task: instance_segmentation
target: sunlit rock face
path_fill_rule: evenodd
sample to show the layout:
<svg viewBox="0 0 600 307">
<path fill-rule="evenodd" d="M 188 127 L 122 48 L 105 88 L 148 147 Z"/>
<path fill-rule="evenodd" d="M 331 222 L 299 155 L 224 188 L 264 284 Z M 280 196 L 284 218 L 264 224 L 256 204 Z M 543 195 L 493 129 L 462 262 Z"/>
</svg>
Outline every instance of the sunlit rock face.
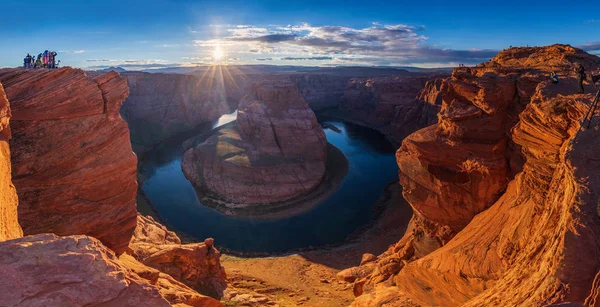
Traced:
<svg viewBox="0 0 600 307">
<path fill-rule="evenodd" d="M 235 125 L 220 129 L 204 143 L 187 151 L 183 156 L 182 167 L 185 175 L 196 187 L 233 203 L 258 204 L 275 202 L 289 199 L 312 190 L 321 182 L 325 171 L 327 156 L 327 142 L 323 131 L 314 114 L 297 90 L 294 84 L 286 79 L 261 82 L 253 87 L 252 91 L 241 100 Z"/>
<path fill-rule="evenodd" d="M 85 234 L 97 238 L 117 253 L 122 252 L 127 246 L 136 224 L 136 157 L 132 152 L 127 125 L 119 115 L 120 106 L 129 93 L 126 80 L 113 72 L 91 78 L 79 69 L 64 68 L 53 70 L 0 69 L 0 81 L 4 86 L 12 112 L 11 129 L 13 137 L 10 141 L 13 179 L 19 198 L 19 222 L 25 234 L 33 234 L 49 232 L 61 235 Z"/>
<path fill-rule="evenodd" d="M 356 306 L 373 306 L 384 302 L 398 306 L 523 306 L 570 302 L 596 304 L 598 290 L 594 278 L 600 267 L 600 219 L 597 212 L 598 192 L 598 153 L 593 150 L 600 135 L 593 129 L 580 132 L 581 121 L 593 96 L 577 94 L 576 80 L 569 75 L 575 61 L 583 63 L 590 69 L 600 68 L 600 59 L 570 46 L 555 45 L 541 48 L 516 48 L 505 50 L 489 62 L 474 68 L 456 68 L 452 77 L 442 80 L 440 88 L 442 103 L 438 124 L 418 131 L 408 137 L 398 151 L 397 156 L 404 196 L 412 206 L 415 214 L 408 231 L 401 240 L 378 258 L 371 274 L 355 282 Z M 561 77 L 560 84 L 551 84 L 548 71 L 557 71 Z M 589 86 L 587 92 L 596 92 Z"/>
<path fill-rule="evenodd" d="M 128 72 L 123 74 L 127 79 L 130 90 L 130 95 L 123 105 L 121 113 L 129 125 L 133 145 L 136 152 L 141 152 L 164 140 L 190 130 L 200 125 L 209 123 L 217 119 L 222 115 L 233 112 L 236 108 L 239 101 L 247 92 L 247 85 L 250 77 L 242 75 L 237 75 L 225 68 L 220 68 L 216 66 L 200 76 L 194 75 L 152 73 Z"/>
<path fill-rule="evenodd" d="M 17 212 L 18 200 L 16 190 L 11 179 L 11 166 L 10 151 L 8 142 L 11 136 L 9 122 L 11 115 L 9 103 L 6 97 L 2 84 L 0 84 L 0 241 L 17 238 L 22 236 L 22 230 L 18 222 L 18 216 Z"/>
</svg>

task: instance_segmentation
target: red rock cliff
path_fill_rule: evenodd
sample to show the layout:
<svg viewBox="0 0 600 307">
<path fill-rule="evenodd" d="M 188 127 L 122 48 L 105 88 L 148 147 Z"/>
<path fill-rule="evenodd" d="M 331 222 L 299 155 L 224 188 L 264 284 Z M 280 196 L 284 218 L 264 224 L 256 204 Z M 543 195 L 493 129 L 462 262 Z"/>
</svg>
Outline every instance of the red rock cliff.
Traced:
<svg viewBox="0 0 600 307">
<path fill-rule="evenodd" d="M 19 196 L 19 221 L 26 235 L 49 232 L 61 235 L 86 234 L 97 238 L 116 252 L 121 252 L 126 248 L 136 224 L 136 158 L 131 149 L 127 125 L 118 114 L 120 106 L 129 93 L 126 81 L 114 72 L 91 79 L 82 70 L 67 68 L 53 70 L 0 69 L 0 80 L 4 85 L 12 110 L 11 128 L 13 137 L 10 143 L 11 148 L 13 181 Z"/>
<path fill-rule="evenodd" d="M 8 142 L 11 136 L 9 122 L 11 115 L 9 104 L 4 91 L 2 84 L 0 84 L 0 241 L 17 238 L 23 235 L 22 230 L 18 222 L 17 206 L 18 202 L 16 190 L 11 180 L 11 166 L 10 151 Z"/>
<path fill-rule="evenodd" d="M 594 150 L 599 136 L 595 129 L 579 133 L 580 122 L 593 95 L 577 95 L 575 81 L 569 74 L 575 58 L 591 69 L 600 67 L 600 59 L 568 46 L 555 45 L 543 48 L 514 48 L 501 53 L 490 62 L 473 69 L 456 69 L 451 78 L 444 80 L 441 87 L 443 104 L 437 125 L 420 130 L 406 139 L 397 154 L 404 195 L 416 212 L 404 239 L 380 256 L 370 275 L 355 283 L 356 306 L 369 306 L 384 302 L 396 306 L 529 306 L 556 303 L 594 301 L 594 278 L 600 267 L 600 219 L 597 212 L 598 193 L 597 186 L 598 155 Z M 547 71 L 557 70 L 562 77 L 559 85 L 549 83 Z M 516 54 L 527 58 L 511 59 Z"/>
</svg>

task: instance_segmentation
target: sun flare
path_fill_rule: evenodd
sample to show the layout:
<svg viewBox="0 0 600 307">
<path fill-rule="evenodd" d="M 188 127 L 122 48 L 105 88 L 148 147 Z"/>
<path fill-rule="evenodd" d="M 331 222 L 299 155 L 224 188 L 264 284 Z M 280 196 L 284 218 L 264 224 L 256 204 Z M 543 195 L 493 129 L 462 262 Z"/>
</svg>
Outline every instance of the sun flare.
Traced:
<svg viewBox="0 0 600 307">
<path fill-rule="evenodd" d="M 218 61 L 222 59 L 224 55 L 224 54 L 220 46 L 216 46 L 213 52 L 213 58 Z"/>
</svg>

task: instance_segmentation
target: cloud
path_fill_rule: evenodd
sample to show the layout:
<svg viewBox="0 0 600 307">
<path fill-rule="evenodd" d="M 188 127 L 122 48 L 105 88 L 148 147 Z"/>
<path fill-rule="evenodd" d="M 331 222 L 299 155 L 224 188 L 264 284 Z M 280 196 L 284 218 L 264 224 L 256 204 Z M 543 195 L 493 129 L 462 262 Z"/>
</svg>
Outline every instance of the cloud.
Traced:
<svg viewBox="0 0 600 307">
<path fill-rule="evenodd" d="M 85 52 L 85 50 L 64 50 L 62 51 L 58 51 L 58 53 L 75 54 L 81 54 Z"/>
<path fill-rule="evenodd" d="M 597 42 L 590 42 L 579 46 L 577 47 L 585 51 L 591 51 L 600 50 L 600 41 L 595 41 Z"/>
<path fill-rule="evenodd" d="M 321 61 L 328 60 L 332 60 L 335 58 L 328 56 L 317 56 L 313 57 L 286 57 L 280 58 L 280 60 L 287 61 L 295 61 L 306 60 L 308 61 L 312 60 Z"/>
<path fill-rule="evenodd" d="M 406 65 L 418 63 L 446 63 L 450 65 L 457 63 L 471 64 L 486 61 L 493 57 L 499 51 L 486 49 L 456 50 L 427 44 L 428 37 L 423 35 L 424 27 L 401 24 L 393 24 L 389 25 L 374 23 L 370 26 L 361 28 L 331 25 L 325 26 L 312 26 L 306 23 L 296 25 L 278 26 L 279 25 L 259 26 L 240 25 L 228 28 L 226 36 L 219 39 L 197 40 L 193 43 L 200 47 L 222 46 L 230 54 L 261 54 L 270 56 L 254 59 L 258 61 L 272 61 L 276 60 L 287 61 L 317 60 L 334 64 L 350 61 L 366 65 Z"/>
</svg>

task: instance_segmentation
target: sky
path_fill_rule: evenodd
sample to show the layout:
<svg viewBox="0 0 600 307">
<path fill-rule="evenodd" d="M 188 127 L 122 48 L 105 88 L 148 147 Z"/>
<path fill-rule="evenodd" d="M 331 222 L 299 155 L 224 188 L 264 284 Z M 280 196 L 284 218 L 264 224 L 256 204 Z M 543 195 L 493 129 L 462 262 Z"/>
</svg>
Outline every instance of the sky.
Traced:
<svg viewBox="0 0 600 307">
<path fill-rule="evenodd" d="M 126 0 L 26 1 L 0 0 L 0 67 L 21 66 L 26 53 L 37 54 L 47 49 L 57 51 L 62 65 L 91 69 L 119 66 L 131 70 L 178 66 L 222 64 L 252 64 L 330 66 L 391 66 L 446 67 L 484 62 L 493 57 L 498 51 L 511 46 L 539 46 L 557 43 L 570 44 L 596 54 L 600 53 L 600 1 L 596 0 L 444 1 L 435 0 L 389 1 L 367 0 L 326 1 L 216 0 L 156 0 L 134 1 Z"/>
</svg>

